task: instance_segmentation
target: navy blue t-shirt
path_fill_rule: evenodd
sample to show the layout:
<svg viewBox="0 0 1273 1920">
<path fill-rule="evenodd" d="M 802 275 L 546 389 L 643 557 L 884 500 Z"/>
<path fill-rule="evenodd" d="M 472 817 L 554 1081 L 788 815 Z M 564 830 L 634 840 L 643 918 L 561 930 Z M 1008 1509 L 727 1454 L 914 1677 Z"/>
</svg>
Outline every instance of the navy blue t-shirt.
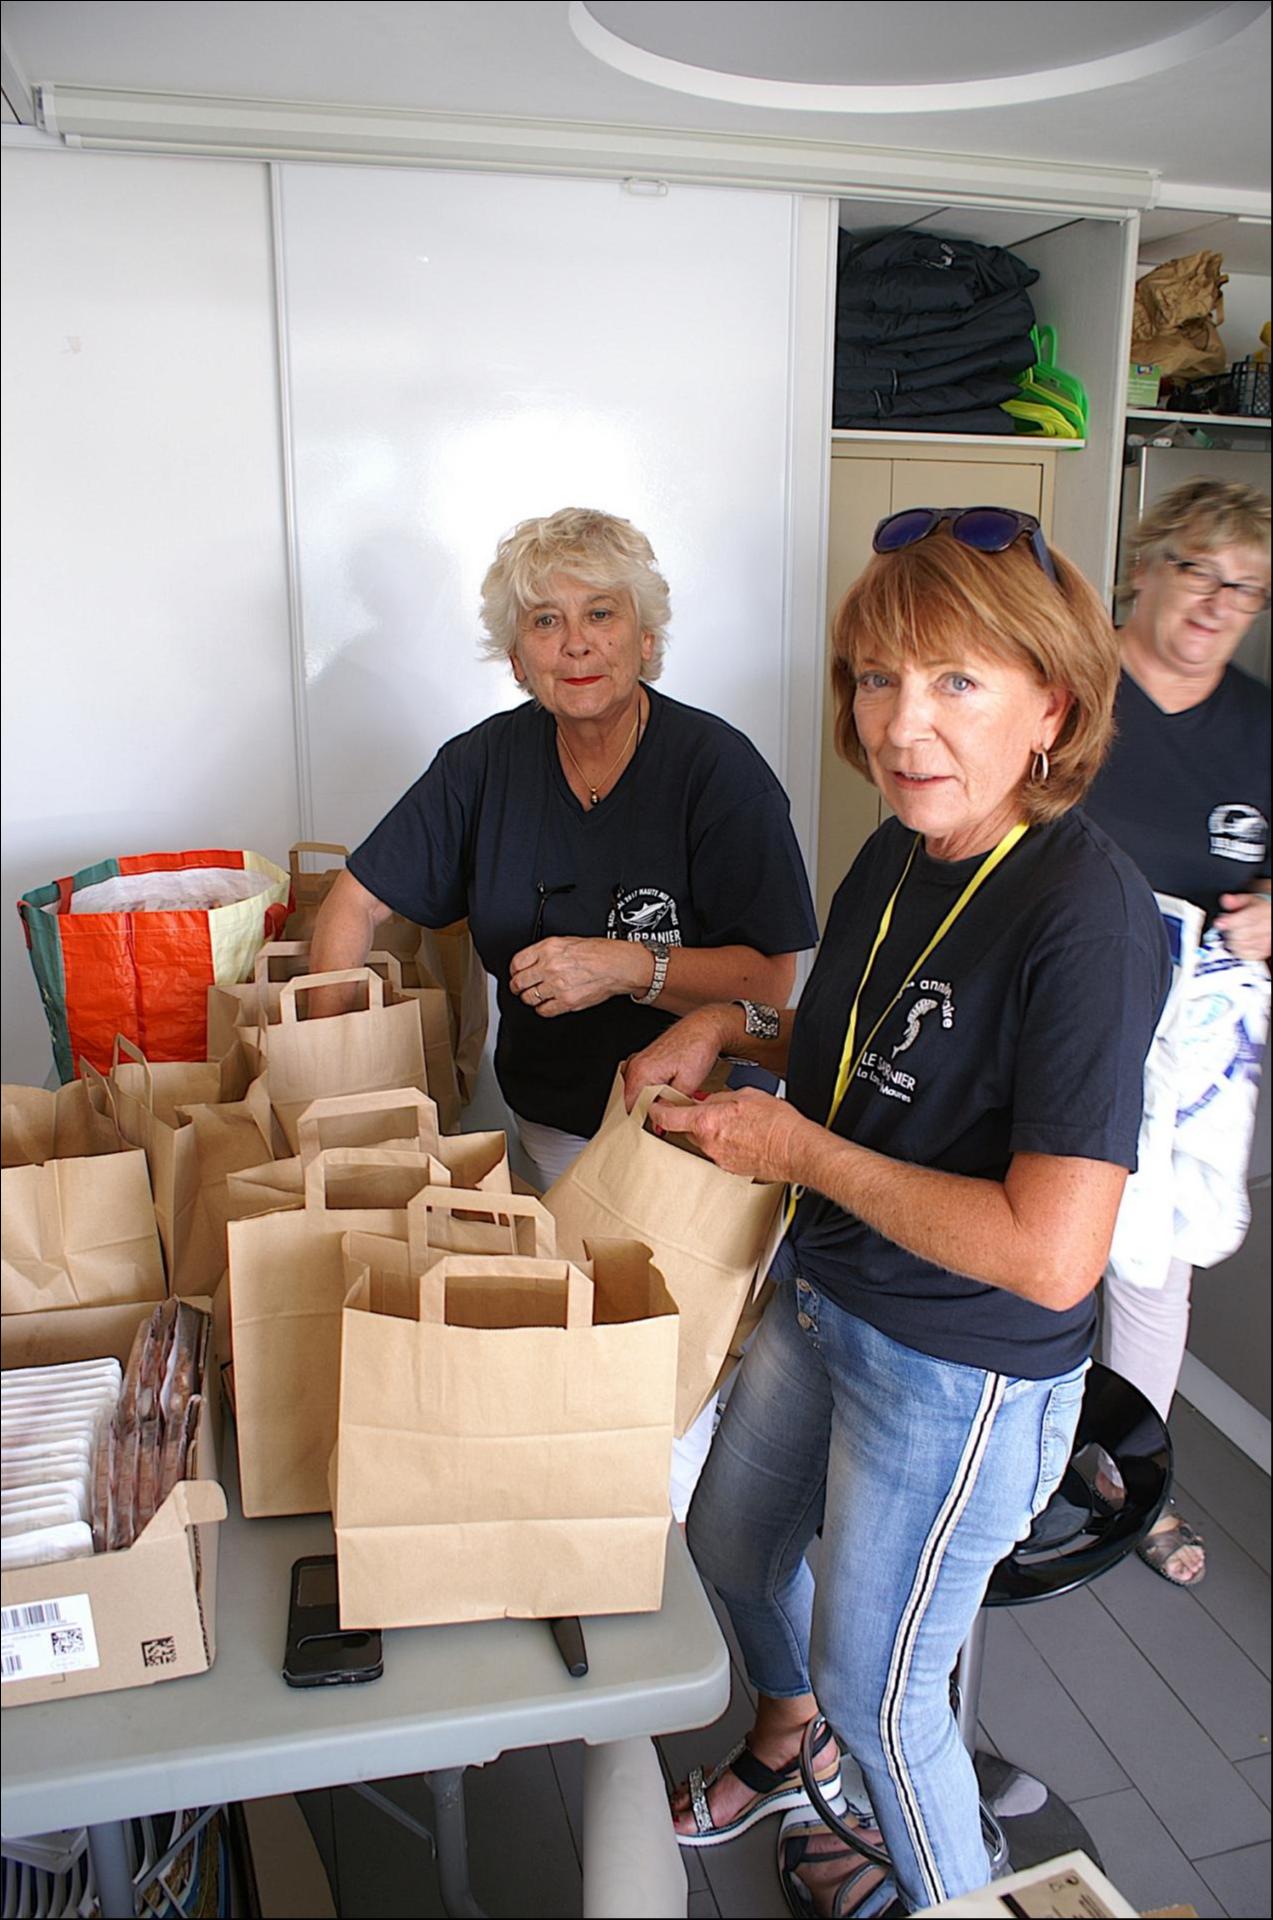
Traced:
<svg viewBox="0 0 1273 1920">
<path fill-rule="evenodd" d="M 768 955 L 804 950 L 817 942 L 816 918 L 784 791 L 747 738 L 722 720 L 649 690 L 649 719 L 638 750 L 611 792 L 594 808 L 580 805 L 560 767 L 554 717 L 533 703 L 496 716 L 445 744 L 430 767 L 349 859 L 350 871 L 377 898 L 416 923 L 437 926 L 467 915 L 482 962 L 497 981 L 500 1024 L 495 1061 L 500 1086 L 515 1113 L 586 1137 L 598 1129 L 619 1061 L 649 1044 L 673 1017 L 621 995 L 575 1013 L 544 1020 L 509 991 L 508 974 L 512 956 L 532 941 L 544 888 L 540 937 L 574 935 L 700 947 L 745 945 Z"/>
<path fill-rule="evenodd" d="M 1221 892 L 1247 892 L 1257 878 L 1270 876 L 1270 690 L 1248 675 L 1230 666 L 1211 695 L 1198 705 L 1174 714 L 1162 710 L 1125 670 L 1121 676 L 1116 708 L 1117 735 L 1110 756 L 1086 798 L 1085 809 L 1132 858 L 1156 891 L 1189 900 L 1214 917 Z"/>
<path fill-rule="evenodd" d="M 1029 833 L 992 873 L 915 978 L 909 972 L 981 861 L 940 862 L 918 850 L 858 1010 L 859 1047 L 898 991 L 839 1108 L 832 1131 L 900 1161 L 1000 1182 L 1016 1152 L 1094 1159 L 1134 1168 L 1141 1115 L 1143 1065 L 1168 986 L 1169 961 L 1162 921 L 1152 894 L 1132 862 L 1078 810 Z M 1060 1312 L 921 1260 L 818 1194 L 801 1199 L 780 1259 L 832 1299 L 900 1343 L 928 1354 L 1014 1376 L 1047 1379 L 1076 1367 L 1090 1351 L 1095 1329 L 1094 1299 Z M 851 1004 L 884 908 L 913 844 L 913 835 L 894 819 L 873 834 L 835 896 L 817 960 L 798 1007 L 788 1068 L 788 1096 L 804 1115 L 826 1124 Z"/>
</svg>

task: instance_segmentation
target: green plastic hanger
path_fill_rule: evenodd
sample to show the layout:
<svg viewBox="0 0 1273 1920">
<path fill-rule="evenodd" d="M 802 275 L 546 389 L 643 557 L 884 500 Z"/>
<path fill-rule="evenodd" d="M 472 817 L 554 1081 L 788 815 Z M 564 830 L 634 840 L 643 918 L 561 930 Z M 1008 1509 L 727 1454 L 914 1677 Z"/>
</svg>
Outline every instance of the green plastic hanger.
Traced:
<svg viewBox="0 0 1273 1920">
<path fill-rule="evenodd" d="M 1026 399 L 1013 399 L 1002 403 L 1003 410 L 1012 415 L 1016 423 L 1015 431 L 1037 437 L 1078 440 L 1084 437 L 1080 430 L 1052 404 L 1043 405 Z"/>
<path fill-rule="evenodd" d="M 1070 399 L 1050 386 L 1040 382 L 1036 368 L 1018 376 L 1019 398 L 1037 405 L 1054 408 L 1074 428 L 1074 437 L 1085 437 L 1087 425 L 1087 414 Z"/>
<path fill-rule="evenodd" d="M 1059 368 L 1056 363 L 1057 339 L 1055 328 L 1047 324 L 1037 325 L 1031 329 L 1031 338 L 1036 354 L 1036 365 L 1025 377 L 1077 411 L 1080 423 L 1080 438 L 1086 433 L 1089 411 L 1089 404 L 1085 389 L 1076 377 Z"/>
</svg>

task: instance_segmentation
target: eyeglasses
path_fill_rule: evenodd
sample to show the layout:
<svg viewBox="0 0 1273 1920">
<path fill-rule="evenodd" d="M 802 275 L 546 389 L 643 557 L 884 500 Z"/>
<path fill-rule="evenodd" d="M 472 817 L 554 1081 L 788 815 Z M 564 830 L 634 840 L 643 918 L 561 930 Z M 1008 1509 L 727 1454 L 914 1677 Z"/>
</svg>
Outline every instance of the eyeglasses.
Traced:
<svg viewBox="0 0 1273 1920">
<path fill-rule="evenodd" d="M 1226 580 L 1213 569 L 1197 562 L 1179 559 L 1168 553 L 1166 562 L 1177 571 L 1183 590 L 1192 597 L 1203 598 L 1217 596 L 1230 608 L 1254 615 L 1269 607 L 1271 599 L 1270 591 L 1251 582 Z"/>
<path fill-rule="evenodd" d="M 532 945 L 538 941 L 541 936 L 547 902 L 551 897 L 575 891 L 575 883 L 567 883 L 551 886 L 541 881 L 535 886 L 538 898 L 532 933 L 528 945 Z"/>
<path fill-rule="evenodd" d="M 918 543 L 947 523 L 953 538 L 972 550 L 988 553 L 1004 552 L 1021 536 L 1028 535 L 1032 554 L 1044 574 L 1059 587 L 1056 571 L 1037 517 L 1024 512 L 995 506 L 977 506 L 965 508 L 911 508 L 892 513 L 878 523 L 871 542 L 876 553 L 893 553 Z"/>
</svg>

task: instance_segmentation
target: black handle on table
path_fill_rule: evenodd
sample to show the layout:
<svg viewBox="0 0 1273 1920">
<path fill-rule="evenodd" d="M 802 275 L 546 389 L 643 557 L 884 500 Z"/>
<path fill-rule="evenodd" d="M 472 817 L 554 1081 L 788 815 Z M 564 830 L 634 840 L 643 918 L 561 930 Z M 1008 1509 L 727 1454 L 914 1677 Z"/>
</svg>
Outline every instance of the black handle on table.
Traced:
<svg viewBox="0 0 1273 1920">
<path fill-rule="evenodd" d="M 553 1636 L 564 1665 L 572 1679 L 586 1676 L 589 1670 L 585 1644 L 579 1617 L 560 1617 L 549 1620 Z"/>
</svg>

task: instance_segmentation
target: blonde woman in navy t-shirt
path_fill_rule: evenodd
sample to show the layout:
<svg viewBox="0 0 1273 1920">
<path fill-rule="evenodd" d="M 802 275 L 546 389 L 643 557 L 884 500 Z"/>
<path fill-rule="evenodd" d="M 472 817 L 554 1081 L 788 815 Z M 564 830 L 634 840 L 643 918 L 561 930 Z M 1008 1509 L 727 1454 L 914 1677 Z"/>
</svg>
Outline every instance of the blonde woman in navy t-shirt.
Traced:
<svg viewBox="0 0 1273 1920">
<path fill-rule="evenodd" d="M 1120 632 L 1124 664 L 1116 703 L 1116 743 L 1087 800 L 1090 813 L 1134 860 L 1155 890 L 1199 905 L 1237 959 L 1267 963 L 1270 953 L 1270 689 L 1232 665 L 1232 657 L 1257 616 L 1269 606 L 1270 498 L 1255 487 L 1197 478 L 1165 494 L 1139 523 L 1131 542 L 1132 611 Z M 1112 1266 L 1104 1284 L 1104 1353 L 1110 1365 L 1140 1388 L 1166 1420 L 1176 1389 L 1188 1335 L 1192 1273 L 1190 1261 L 1172 1258 L 1156 1286 L 1138 1286 Z M 1140 1558 L 1174 1585 L 1195 1585 L 1205 1574 L 1204 1540 L 1172 1504 L 1139 1547 Z M 1244 1172 L 1246 1143 L 1235 1139 L 1232 1149 Z"/>
</svg>

